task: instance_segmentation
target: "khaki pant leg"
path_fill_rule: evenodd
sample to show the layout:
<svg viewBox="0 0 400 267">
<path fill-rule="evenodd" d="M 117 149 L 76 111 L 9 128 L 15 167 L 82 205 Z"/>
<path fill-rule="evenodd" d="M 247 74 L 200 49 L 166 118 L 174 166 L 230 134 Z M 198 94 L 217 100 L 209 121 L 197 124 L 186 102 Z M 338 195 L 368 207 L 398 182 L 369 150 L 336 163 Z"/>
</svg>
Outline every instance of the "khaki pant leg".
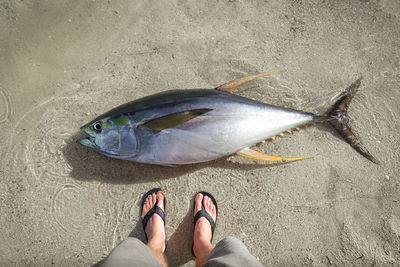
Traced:
<svg viewBox="0 0 400 267">
<path fill-rule="evenodd" d="M 231 237 L 227 237 L 219 242 L 211 252 L 208 259 L 204 265 L 206 267 L 223 267 L 221 266 L 232 267 L 252 266 L 256 267 L 263 266 L 254 256 L 252 256 L 244 244 L 239 240 L 235 238 Z"/>
<path fill-rule="evenodd" d="M 98 266 L 101 267 L 126 267 L 141 266 L 158 267 L 162 266 L 157 260 L 155 256 L 149 248 L 142 242 L 138 238 L 128 237 L 121 242 L 118 246 L 114 248 L 111 252 Z"/>
</svg>

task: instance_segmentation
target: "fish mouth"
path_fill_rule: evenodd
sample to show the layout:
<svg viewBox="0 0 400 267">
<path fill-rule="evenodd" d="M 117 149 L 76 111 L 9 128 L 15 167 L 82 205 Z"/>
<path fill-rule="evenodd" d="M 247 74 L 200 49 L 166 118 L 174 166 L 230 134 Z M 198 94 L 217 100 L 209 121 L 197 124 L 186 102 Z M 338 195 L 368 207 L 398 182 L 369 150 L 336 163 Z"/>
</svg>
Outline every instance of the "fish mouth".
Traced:
<svg viewBox="0 0 400 267">
<path fill-rule="evenodd" d="M 95 138 L 91 136 L 89 136 L 87 137 L 76 141 L 79 143 L 84 146 L 95 149 L 97 148 L 97 145 L 95 143 Z"/>
<path fill-rule="evenodd" d="M 95 137 L 91 131 L 90 126 L 88 123 L 80 128 L 87 136 L 88 137 L 78 140 L 77 141 L 77 142 L 84 146 L 95 149 L 97 146 L 95 142 Z"/>
</svg>

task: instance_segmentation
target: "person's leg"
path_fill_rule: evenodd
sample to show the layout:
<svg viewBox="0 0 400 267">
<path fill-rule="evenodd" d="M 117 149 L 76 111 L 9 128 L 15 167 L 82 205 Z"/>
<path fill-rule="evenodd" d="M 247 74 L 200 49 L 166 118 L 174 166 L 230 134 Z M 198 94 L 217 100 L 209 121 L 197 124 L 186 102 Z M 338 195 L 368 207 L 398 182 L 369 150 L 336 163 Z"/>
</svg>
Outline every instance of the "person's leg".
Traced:
<svg viewBox="0 0 400 267">
<path fill-rule="evenodd" d="M 137 238 L 129 237 L 121 242 L 118 246 L 114 248 L 110 254 L 101 262 L 95 265 L 97 267 L 113 267 L 117 266 L 120 267 L 143 266 L 160 267 L 162 266 L 148 246 L 147 246 Z"/>
<path fill-rule="evenodd" d="M 194 245 L 193 250 L 196 257 L 196 266 L 201 266 L 205 263 L 208 258 L 210 253 L 214 248 L 214 247 L 211 243 L 212 234 L 212 230 L 210 222 L 204 217 L 201 217 L 196 223 L 195 225 L 193 241 L 194 241 Z M 211 216 L 214 221 L 216 221 L 216 214 L 217 216 L 216 208 L 212 200 L 208 196 L 204 196 L 200 193 L 195 196 L 195 200 L 194 215 L 201 210 L 203 204 L 206 210 Z"/>
<path fill-rule="evenodd" d="M 257 267 L 264 266 L 253 256 L 252 256 L 246 247 L 239 239 L 232 237 L 227 237 L 219 242 L 211 252 L 207 260 L 203 266 L 205 267 L 220 266 L 238 267 L 245 266 Z"/>
<path fill-rule="evenodd" d="M 162 218 L 158 214 L 154 214 L 154 215 L 150 217 L 146 226 L 145 231 L 147 235 L 148 241 L 147 245 L 156 257 L 159 262 L 164 266 L 168 266 L 166 257 L 164 253 L 165 251 L 165 233 L 164 222 Z M 143 206 L 142 213 L 142 220 L 146 214 L 150 211 L 157 202 L 157 206 L 164 210 L 164 199 L 165 197 L 163 191 L 159 191 L 148 196 Z"/>
<path fill-rule="evenodd" d="M 105 267 L 109 267 L 116 266 L 120 267 L 131 266 L 167 266 L 167 261 L 164 253 L 165 249 L 165 234 L 164 221 L 157 212 L 153 213 L 149 213 L 156 204 L 164 212 L 164 196 L 163 192 L 159 190 L 160 191 L 152 193 L 143 200 L 141 215 L 143 220 L 148 215 L 149 217 L 145 228 L 145 232 L 148 240 L 147 246 L 136 238 L 129 237 L 124 240 L 115 248 L 112 251 L 98 266 Z"/>
</svg>

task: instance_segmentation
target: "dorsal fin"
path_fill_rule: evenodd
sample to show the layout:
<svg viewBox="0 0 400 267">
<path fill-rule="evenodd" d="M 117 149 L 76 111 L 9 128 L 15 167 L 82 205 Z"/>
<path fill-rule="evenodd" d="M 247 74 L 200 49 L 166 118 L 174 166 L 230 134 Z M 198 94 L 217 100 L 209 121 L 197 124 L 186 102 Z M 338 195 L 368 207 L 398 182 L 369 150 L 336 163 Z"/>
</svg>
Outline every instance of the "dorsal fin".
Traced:
<svg viewBox="0 0 400 267">
<path fill-rule="evenodd" d="M 279 71 L 266 73 L 262 73 L 254 75 L 247 76 L 236 79 L 232 81 L 230 81 L 215 88 L 217 90 L 229 92 L 233 92 L 236 88 L 242 85 L 247 82 L 252 80 L 256 78 L 266 76 L 283 72 L 285 72 L 285 70 L 281 70 Z"/>
<path fill-rule="evenodd" d="M 203 114 L 204 114 L 212 110 L 210 109 L 197 109 L 193 110 L 189 110 L 175 113 L 171 114 L 151 120 L 141 125 L 150 129 L 160 131 L 168 128 L 172 128 Z"/>
</svg>

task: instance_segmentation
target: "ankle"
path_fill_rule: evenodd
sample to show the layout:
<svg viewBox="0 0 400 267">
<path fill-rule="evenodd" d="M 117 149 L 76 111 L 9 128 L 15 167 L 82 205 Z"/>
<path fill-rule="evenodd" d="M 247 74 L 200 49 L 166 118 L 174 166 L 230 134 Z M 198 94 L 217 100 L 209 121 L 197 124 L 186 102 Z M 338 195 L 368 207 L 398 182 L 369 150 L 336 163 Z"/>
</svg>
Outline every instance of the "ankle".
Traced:
<svg viewBox="0 0 400 267">
<path fill-rule="evenodd" d="M 165 249 L 165 241 L 158 238 L 151 238 L 153 239 L 149 239 L 148 243 L 147 241 L 147 245 L 153 252 L 154 253 L 164 253 Z"/>
<path fill-rule="evenodd" d="M 148 239 L 149 240 L 154 239 L 161 238 L 165 236 L 165 232 L 164 229 L 158 228 L 153 226 L 152 228 L 149 224 L 145 231 L 147 235 Z"/>
<path fill-rule="evenodd" d="M 204 255 L 206 255 L 208 258 L 209 253 L 211 252 L 214 247 L 209 240 L 202 238 L 196 238 L 194 241 L 194 252 L 195 250 L 196 257 L 200 257 Z"/>
<path fill-rule="evenodd" d="M 195 244 L 194 246 L 194 250 L 196 257 L 196 266 L 202 266 L 207 260 L 211 252 L 214 248 L 214 247 L 209 241 L 208 244 Z"/>
<path fill-rule="evenodd" d="M 207 247 L 211 245 L 210 237 L 208 235 L 204 235 L 201 232 L 194 236 L 194 243 L 201 247 Z"/>
</svg>

